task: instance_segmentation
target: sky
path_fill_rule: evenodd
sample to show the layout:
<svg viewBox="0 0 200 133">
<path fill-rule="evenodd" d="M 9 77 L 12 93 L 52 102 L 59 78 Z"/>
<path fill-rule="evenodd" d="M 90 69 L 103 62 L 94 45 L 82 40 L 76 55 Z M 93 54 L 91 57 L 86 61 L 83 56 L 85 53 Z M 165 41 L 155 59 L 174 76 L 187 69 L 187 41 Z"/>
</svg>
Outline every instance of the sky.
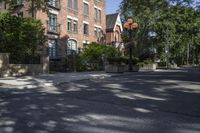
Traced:
<svg viewBox="0 0 200 133">
<path fill-rule="evenodd" d="M 123 0 L 106 0 L 106 14 L 116 13 L 116 10 L 120 9 L 119 8 L 119 6 L 122 1 Z M 198 2 L 200 0 L 195 0 L 195 2 Z"/>
<path fill-rule="evenodd" d="M 106 14 L 116 13 L 116 10 L 120 9 L 119 8 L 119 6 L 122 1 L 123 0 L 106 0 Z"/>
</svg>

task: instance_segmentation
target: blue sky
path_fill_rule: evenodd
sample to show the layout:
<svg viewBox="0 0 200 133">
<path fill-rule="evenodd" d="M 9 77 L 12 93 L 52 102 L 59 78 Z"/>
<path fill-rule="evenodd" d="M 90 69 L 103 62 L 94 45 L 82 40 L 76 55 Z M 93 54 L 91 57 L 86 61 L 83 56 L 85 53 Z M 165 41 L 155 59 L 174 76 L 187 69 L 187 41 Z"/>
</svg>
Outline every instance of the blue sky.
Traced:
<svg viewBox="0 0 200 133">
<path fill-rule="evenodd" d="M 115 13 L 118 8 L 119 10 L 119 6 L 122 1 L 123 0 L 106 0 L 106 14 Z"/>
<path fill-rule="evenodd" d="M 122 1 L 123 0 L 106 0 L 106 14 L 109 14 L 117 12 L 115 11 L 119 9 L 119 6 Z M 195 0 L 195 2 L 198 2 L 198 0 Z"/>
</svg>

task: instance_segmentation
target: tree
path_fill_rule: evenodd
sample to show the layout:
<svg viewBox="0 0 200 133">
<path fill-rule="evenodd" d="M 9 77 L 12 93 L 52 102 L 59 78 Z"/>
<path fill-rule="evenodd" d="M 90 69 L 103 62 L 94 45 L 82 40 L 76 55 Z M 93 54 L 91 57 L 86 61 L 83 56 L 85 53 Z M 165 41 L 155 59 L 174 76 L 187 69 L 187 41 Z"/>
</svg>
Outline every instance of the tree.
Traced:
<svg viewBox="0 0 200 133">
<path fill-rule="evenodd" d="M 149 1 L 145 0 L 124 0 L 121 4 L 121 13 L 124 20 L 124 21 L 129 17 L 131 16 L 140 26 L 139 30 L 136 31 L 138 32 L 134 34 L 134 36 L 133 40 L 135 40 L 135 52 L 134 50 L 135 56 L 140 56 L 143 52 L 143 50 L 149 47 L 150 46 L 148 46 L 150 42 L 148 34 L 151 31 L 155 31 L 155 24 L 160 17 L 162 17 L 163 13 L 167 8 L 168 7 L 168 3 L 163 0 L 153 0 Z"/>
<path fill-rule="evenodd" d="M 12 58 L 17 62 L 21 62 L 24 58 L 29 57 L 33 57 L 33 56 L 41 54 L 40 52 L 40 48 L 44 47 L 44 44 L 46 40 L 46 36 L 44 34 L 45 29 L 44 28 L 39 20 L 37 20 L 30 18 L 24 18 L 13 16 L 7 13 L 0 13 L 0 52 L 3 52 L 10 53 Z"/>
<path fill-rule="evenodd" d="M 25 4 L 29 4 L 29 10 L 28 8 L 29 14 L 30 12 L 33 19 L 35 17 L 35 13 L 37 10 L 41 10 L 45 12 L 48 12 L 48 4 L 49 0 L 23 0 L 27 3 Z M 14 6 L 16 5 L 17 1 L 18 0 L 0 0 L 0 2 L 4 2 L 8 4 L 9 5 L 9 9 L 12 11 L 16 10 L 15 9 Z"/>
<path fill-rule="evenodd" d="M 141 0 L 125 0 L 121 3 L 120 10 L 121 8 L 122 19 L 126 19 L 131 16 L 139 23 L 140 27 L 137 34 L 135 34 L 134 39 L 137 44 L 135 48 L 136 49 L 135 54 L 139 57 L 146 51 L 147 51 L 150 45 L 150 42 L 154 42 L 156 45 L 160 59 L 164 60 L 165 62 L 166 54 L 165 52 L 167 47 L 167 41 L 171 45 L 169 46 L 170 52 L 170 60 L 173 60 L 180 65 L 186 64 L 188 57 L 190 57 L 191 62 L 197 62 L 199 55 L 198 51 L 200 51 L 199 48 L 200 21 L 200 17 L 199 12 L 194 4 L 195 2 L 192 0 L 153 0 L 149 1 Z M 148 33 L 152 31 L 157 32 L 157 36 L 153 39 L 148 37 Z"/>
</svg>

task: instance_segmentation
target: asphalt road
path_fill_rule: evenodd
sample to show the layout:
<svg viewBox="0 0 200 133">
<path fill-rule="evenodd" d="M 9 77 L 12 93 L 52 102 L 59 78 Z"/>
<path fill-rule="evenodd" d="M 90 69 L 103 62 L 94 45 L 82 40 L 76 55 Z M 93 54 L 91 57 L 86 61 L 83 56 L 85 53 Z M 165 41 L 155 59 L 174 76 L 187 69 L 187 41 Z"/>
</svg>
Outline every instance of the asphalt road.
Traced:
<svg viewBox="0 0 200 133">
<path fill-rule="evenodd" d="M 43 88 L 19 90 L 20 89 L 7 89 L 6 91 L 0 92 L 0 133 L 200 133 L 200 73 L 190 72 L 160 72 L 138 73 L 115 77 L 102 79 L 85 80 L 61 84 L 53 88 Z"/>
</svg>

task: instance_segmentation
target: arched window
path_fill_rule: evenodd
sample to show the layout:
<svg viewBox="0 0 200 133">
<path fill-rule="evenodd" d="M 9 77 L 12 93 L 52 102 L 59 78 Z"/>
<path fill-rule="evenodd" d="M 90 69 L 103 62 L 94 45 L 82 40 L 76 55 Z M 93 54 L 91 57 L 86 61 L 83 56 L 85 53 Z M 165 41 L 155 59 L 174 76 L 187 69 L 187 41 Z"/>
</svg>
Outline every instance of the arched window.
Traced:
<svg viewBox="0 0 200 133">
<path fill-rule="evenodd" d="M 120 35 L 120 34 L 117 30 L 115 33 L 115 42 L 119 42 L 120 40 L 119 41 Z"/>
<path fill-rule="evenodd" d="M 73 53 L 77 53 L 78 51 L 78 46 L 77 41 L 73 39 L 69 39 L 67 43 L 67 55 L 72 55 Z"/>
<path fill-rule="evenodd" d="M 52 58 L 56 58 L 57 54 L 57 40 L 53 39 L 49 39 L 48 41 L 49 49 L 48 48 L 49 53 L 49 57 Z"/>
</svg>

